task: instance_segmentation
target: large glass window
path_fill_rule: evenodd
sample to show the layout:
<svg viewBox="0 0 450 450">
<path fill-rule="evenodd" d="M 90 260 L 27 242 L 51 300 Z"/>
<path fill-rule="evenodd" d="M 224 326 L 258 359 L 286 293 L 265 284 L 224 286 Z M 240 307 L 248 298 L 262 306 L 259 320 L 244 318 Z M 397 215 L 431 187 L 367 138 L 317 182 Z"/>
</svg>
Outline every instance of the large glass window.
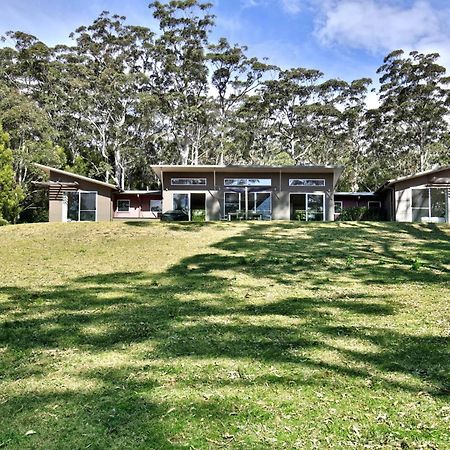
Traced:
<svg viewBox="0 0 450 450">
<path fill-rule="evenodd" d="M 171 185 L 206 185 L 207 183 L 207 179 L 205 178 L 172 178 L 171 181 Z"/>
<path fill-rule="evenodd" d="M 70 221 L 79 221 L 79 193 L 77 192 L 68 192 L 67 194 L 66 192 L 67 204 L 67 220 Z"/>
<path fill-rule="evenodd" d="M 67 192 L 65 194 L 67 201 L 67 221 L 96 221 L 97 197 L 97 192 Z"/>
<path fill-rule="evenodd" d="M 289 186 L 298 186 L 302 187 L 319 186 L 325 186 L 325 179 L 289 179 Z"/>
<path fill-rule="evenodd" d="M 226 192 L 224 195 L 224 211 L 225 215 L 227 215 L 231 213 L 234 213 L 243 209 L 242 204 L 241 193 L 230 192 Z"/>
<path fill-rule="evenodd" d="M 446 203 L 447 197 L 447 189 L 438 189 L 432 188 L 434 189 L 430 189 L 431 194 L 430 197 L 431 203 L 430 207 L 431 211 L 431 217 L 446 218 L 446 213 L 447 207 Z"/>
<path fill-rule="evenodd" d="M 224 181 L 224 185 L 227 186 L 271 186 L 273 180 L 269 179 L 265 179 L 261 178 L 256 179 L 250 178 L 225 178 Z"/>
<path fill-rule="evenodd" d="M 117 211 L 120 212 L 129 212 L 130 206 L 130 200 L 125 200 L 121 199 L 123 200 L 117 200 Z"/>
<path fill-rule="evenodd" d="M 320 194 L 310 194 L 290 193 L 290 214 L 291 220 L 310 221 L 324 221 L 324 195 Z"/>
<path fill-rule="evenodd" d="M 334 204 L 334 210 L 335 214 L 339 214 L 342 213 L 343 206 L 343 202 L 341 201 L 335 201 Z"/>
<path fill-rule="evenodd" d="M 447 209 L 446 203 L 447 199 L 447 190 L 440 188 L 419 188 L 411 190 L 411 199 L 412 221 L 417 222 L 423 221 L 424 219 L 428 221 L 432 220 L 441 221 L 445 221 Z"/>
<path fill-rule="evenodd" d="M 308 221 L 324 221 L 324 199 L 323 195 L 319 194 L 307 194 L 307 213 Z"/>
<path fill-rule="evenodd" d="M 154 213 L 161 213 L 162 211 L 162 200 L 156 200 L 152 199 L 151 201 L 150 199 L 150 211 Z"/>
<path fill-rule="evenodd" d="M 255 212 L 262 213 L 263 217 L 270 216 L 271 214 L 271 194 L 269 193 L 259 192 L 261 193 L 254 193 L 255 198 L 254 201 Z"/>
<path fill-rule="evenodd" d="M 173 209 L 176 210 L 189 210 L 189 194 L 185 193 L 174 193 L 173 196 Z"/>
</svg>

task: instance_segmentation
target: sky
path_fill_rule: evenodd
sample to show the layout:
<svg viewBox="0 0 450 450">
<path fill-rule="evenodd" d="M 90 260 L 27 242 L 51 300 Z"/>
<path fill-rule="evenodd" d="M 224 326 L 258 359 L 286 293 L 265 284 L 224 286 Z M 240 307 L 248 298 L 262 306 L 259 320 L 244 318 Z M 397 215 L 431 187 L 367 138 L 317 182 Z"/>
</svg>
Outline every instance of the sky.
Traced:
<svg viewBox="0 0 450 450">
<path fill-rule="evenodd" d="M 267 57 L 271 63 L 285 69 L 293 67 L 307 67 L 321 70 L 327 78 L 339 78 L 348 81 L 363 77 L 371 77 L 376 84 L 378 78 L 376 70 L 390 51 L 401 48 L 407 51 L 437 52 L 441 54 L 441 64 L 450 69 L 450 0 L 210 0 L 214 5 L 212 12 L 216 15 L 216 26 L 211 36 L 213 40 L 223 36 L 231 42 L 246 45 L 250 56 Z M 156 31 L 156 23 L 149 9 L 147 0 L 0 0 L 0 35 L 9 30 L 19 30 L 33 34 L 48 45 L 70 42 L 69 35 L 77 26 L 90 24 L 103 9 L 126 16 L 131 24 L 145 25 Z"/>
</svg>

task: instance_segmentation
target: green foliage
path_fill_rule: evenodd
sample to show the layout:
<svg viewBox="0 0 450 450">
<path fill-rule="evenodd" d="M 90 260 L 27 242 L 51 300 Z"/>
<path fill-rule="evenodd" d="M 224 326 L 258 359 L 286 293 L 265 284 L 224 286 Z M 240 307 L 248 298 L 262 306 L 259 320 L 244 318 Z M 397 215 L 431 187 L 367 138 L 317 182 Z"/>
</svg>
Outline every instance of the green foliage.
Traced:
<svg viewBox="0 0 450 450">
<path fill-rule="evenodd" d="M 36 37 L 20 31 L 6 33 L 14 47 L 0 47 L 0 120 L 10 136 L 10 146 L 13 151 L 15 179 L 27 195 L 22 208 L 34 208 L 31 181 L 39 177 L 32 162 L 39 162 L 117 184 L 121 188 L 144 188 L 158 183 L 148 166 L 152 163 L 227 164 L 333 164 L 345 167 L 338 188 L 346 191 L 373 190 L 386 180 L 450 162 L 449 107 L 449 79 L 435 54 L 391 52 L 380 67 L 380 108 L 367 110 L 366 101 L 372 80 L 365 78 L 347 82 L 338 79 L 326 79 L 321 71 L 313 68 L 293 67 L 281 70 L 266 60 L 249 56 L 244 44 L 230 44 L 224 37 L 213 42 L 214 17 L 211 13 L 212 4 L 199 0 L 155 1 L 149 5 L 159 30 L 129 24 L 124 16 L 103 12 L 90 24 L 79 27 L 71 35 L 72 45 L 47 46 Z"/>
<path fill-rule="evenodd" d="M 307 217 L 307 215 L 306 210 L 296 210 L 294 214 L 295 220 L 300 221 L 306 221 Z"/>
<path fill-rule="evenodd" d="M 420 269 L 422 267 L 423 263 L 419 258 L 415 258 L 411 263 L 411 270 L 416 271 Z"/>
<path fill-rule="evenodd" d="M 68 225 L 36 224 L 0 228 L 1 386 L 0 417 L 0 441 L 7 450 L 50 449 L 280 449 L 448 449 L 449 380 L 448 337 L 450 226 L 391 223 L 353 224 L 277 222 L 221 224 L 157 223 L 84 223 Z M 409 269 L 414 255 L 421 255 L 421 270 Z M 349 255 L 354 258 L 350 270 L 345 262 Z"/>
<path fill-rule="evenodd" d="M 9 147 L 9 137 L 7 133 L 4 133 L 0 122 L 0 218 L 14 222 L 16 222 L 20 209 L 20 204 L 24 197 L 21 187 L 17 185 L 14 177 L 13 160 L 13 155 L 11 150 Z"/>
<path fill-rule="evenodd" d="M 203 209 L 193 209 L 191 212 L 191 220 L 194 222 L 204 222 L 206 217 L 205 214 L 205 210 Z"/>
<path fill-rule="evenodd" d="M 378 209 L 370 209 L 366 207 L 351 207 L 349 208 L 344 208 L 338 218 L 338 220 L 343 221 L 376 221 L 385 220 L 384 210 Z"/>
</svg>

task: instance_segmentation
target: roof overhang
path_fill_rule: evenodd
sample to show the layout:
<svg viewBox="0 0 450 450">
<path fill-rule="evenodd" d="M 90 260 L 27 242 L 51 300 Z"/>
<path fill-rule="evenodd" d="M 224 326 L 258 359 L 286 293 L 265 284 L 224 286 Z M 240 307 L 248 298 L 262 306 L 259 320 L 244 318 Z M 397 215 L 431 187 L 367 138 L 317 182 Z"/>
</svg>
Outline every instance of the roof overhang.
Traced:
<svg viewBox="0 0 450 450">
<path fill-rule="evenodd" d="M 245 173 L 243 172 L 262 173 L 278 172 L 285 173 L 303 173 L 307 174 L 322 173 L 329 173 L 334 174 L 334 187 L 343 171 L 343 167 L 339 166 L 311 165 L 279 166 L 245 165 L 151 165 L 150 167 L 160 180 L 163 172 L 192 173 L 204 173 L 213 172 L 220 173 L 226 172 Z"/>
<path fill-rule="evenodd" d="M 405 176 L 390 180 L 384 183 L 376 192 L 380 192 L 385 189 L 389 188 L 398 183 L 401 182 L 430 175 L 436 174 L 443 171 L 448 170 L 450 170 L 450 165 L 446 165 L 441 167 L 426 171 L 421 172 L 411 175 Z M 436 183 L 439 184 L 447 184 L 445 183 Z"/>
<path fill-rule="evenodd" d="M 126 195 L 157 195 L 162 193 L 162 191 L 160 190 L 124 190 L 119 192 L 119 195 L 123 194 Z"/>
<path fill-rule="evenodd" d="M 364 196 L 368 197 L 372 196 L 376 196 L 377 194 L 373 192 L 335 192 L 335 196 L 340 196 L 338 195 L 345 196 Z"/>
<path fill-rule="evenodd" d="M 42 170 L 49 175 L 52 173 L 60 174 L 72 178 L 76 180 L 80 180 L 92 183 L 103 186 L 109 188 L 113 190 L 118 190 L 117 186 L 112 184 L 100 181 L 87 177 L 70 172 L 44 165 L 36 163 L 33 164 L 37 167 Z"/>
</svg>

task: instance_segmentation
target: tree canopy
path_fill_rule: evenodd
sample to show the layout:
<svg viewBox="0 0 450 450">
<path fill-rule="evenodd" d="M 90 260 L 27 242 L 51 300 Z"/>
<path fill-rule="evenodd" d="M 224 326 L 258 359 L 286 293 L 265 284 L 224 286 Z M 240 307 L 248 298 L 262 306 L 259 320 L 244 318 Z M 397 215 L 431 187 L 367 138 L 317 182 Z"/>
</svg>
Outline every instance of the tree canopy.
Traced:
<svg viewBox="0 0 450 450">
<path fill-rule="evenodd" d="M 9 136 L 8 145 L 12 152 L 15 183 L 27 194 L 21 205 L 27 210 L 36 200 L 31 183 L 38 176 L 31 163 L 40 162 L 116 184 L 122 189 L 147 187 L 155 183 L 148 165 L 158 163 L 206 164 L 213 163 L 292 164 L 339 164 L 345 167 L 339 188 L 347 190 L 374 189 L 384 180 L 449 162 L 449 82 L 436 54 L 408 53 L 398 50 L 387 55 L 379 69 L 379 107 L 368 111 L 366 99 L 372 87 L 372 80 L 364 78 L 348 82 L 338 79 L 328 79 L 318 69 L 298 67 L 280 69 L 268 61 L 252 57 L 244 44 L 230 44 L 227 39 L 210 40 L 214 22 L 210 4 L 197 0 L 174 0 L 150 3 L 149 10 L 160 26 L 155 29 L 129 24 L 125 17 L 104 11 L 93 23 L 78 27 L 71 35 L 72 44 L 50 47 L 36 37 L 18 30 L 5 33 L 14 46 L 0 48 L 0 121 Z"/>
</svg>

